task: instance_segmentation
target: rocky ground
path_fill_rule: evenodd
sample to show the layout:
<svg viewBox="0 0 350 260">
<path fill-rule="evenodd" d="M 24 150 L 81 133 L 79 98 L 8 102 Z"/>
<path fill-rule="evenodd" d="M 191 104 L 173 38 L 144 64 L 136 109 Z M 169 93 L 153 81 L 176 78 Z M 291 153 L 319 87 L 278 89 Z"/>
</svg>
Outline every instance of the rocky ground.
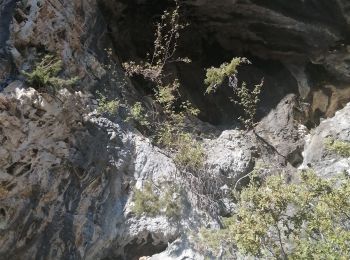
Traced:
<svg viewBox="0 0 350 260">
<path fill-rule="evenodd" d="M 205 211 L 190 192 L 184 195 L 181 218 L 175 219 L 164 216 L 139 216 L 133 212 L 134 192 L 150 181 L 156 184 L 172 181 L 179 171 L 171 154 L 153 145 L 149 139 L 119 116 L 107 117 L 96 112 L 97 104 L 93 91 L 105 86 L 118 98 L 137 99 L 145 95 L 135 82 L 125 81 L 120 64 L 125 58 L 140 58 L 139 49 L 148 44 L 152 28 L 145 28 L 145 20 L 160 12 L 155 7 L 166 7 L 158 1 L 86 1 L 32 0 L 26 1 L 4 0 L 0 5 L 0 259 L 138 259 L 144 256 L 153 259 L 204 259 L 203 254 L 190 238 L 201 227 L 219 227 L 218 214 L 226 215 L 233 211 L 234 203 L 224 196 L 220 202 L 220 211 L 212 215 Z M 202 110 L 200 119 L 209 123 L 197 122 L 197 126 L 205 135 L 199 137 L 206 154 L 205 168 L 208 176 L 213 176 L 223 193 L 230 190 L 238 183 L 244 186 L 246 176 L 258 165 L 269 165 L 269 174 L 284 171 L 292 177 L 301 169 L 312 168 L 321 176 L 328 177 L 335 173 L 349 171 L 350 160 L 327 149 L 327 139 L 350 141 L 350 104 L 350 73 L 348 61 L 349 52 L 350 6 L 346 0 L 318 0 L 286 2 L 277 0 L 266 2 L 254 0 L 216 1 L 187 1 L 182 1 L 185 15 L 193 26 L 185 33 L 181 53 L 188 51 L 194 65 L 175 68 L 182 82 L 185 95 Z M 208 54 L 213 47 L 221 50 L 216 51 L 221 63 L 237 55 L 249 55 L 255 62 L 251 70 L 242 69 L 241 76 L 249 79 L 254 72 L 258 79 L 267 78 L 259 110 L 260 121 L 253 132 L 247 132 L 234 128 L 230 121 L 234 108 L 229 102 L 223 102 L 224 92 L 214 97 L 200 95 L 204 68 L 217 61 Z M 64 75 L 77 75 L 80 79 L 79 85 L 73 89 L 61 89 L 54 95 L 29 87 L 20 72 L 33 67 L 35 57 L 42 51 L 56 53 L 64 62 Z M 113 48 L 115 68 L 112 74 L 105 66 L 107 59 L 104 48 Z M 166 193 L 161 188 L 158 196 Z M 199 72 L 191 75 L 190 69 Z"/>
</svg>

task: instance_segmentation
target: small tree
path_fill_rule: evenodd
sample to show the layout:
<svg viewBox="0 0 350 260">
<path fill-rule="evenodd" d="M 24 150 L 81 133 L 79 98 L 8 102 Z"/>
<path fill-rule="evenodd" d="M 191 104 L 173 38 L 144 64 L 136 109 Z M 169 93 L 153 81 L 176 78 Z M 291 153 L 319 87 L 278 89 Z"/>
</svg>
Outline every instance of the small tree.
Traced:
<svg viewBox="0 0 350 260">
<path fill-rule="evenodd" d="M 178 45 L 178 41 L 180 37 L 180 32 L 188 25 L 180 22 L 180 7 L 178 1 L 175 1 L 176 5 L 175 9 L 172 11 L 165 11 L 161 17 L 161 21 L 156 23 L 155 40 L 153 46 L 154 46 L 153 55 L 148 55 L 147 61 L 138 64 L 134 62 L 126 62 L 122 64 L 128 76 L 140 75 L 156 84 L 158 88 L 156 92 L 164 86 L 166 85 L 164 81 L 165 77 L 164 73 L 164 69 L 167 64 L 175 62 L 183 62 L 188 63 L 191 61 L 187 58 L 174 58 Z"/>
<path fill-rule="evenodd" d="M 215 92 L 219 86 L 220 86 L 224 83 L 225 79 L 228 79 L 228 85 L 233 91 L 237 99 L 232 99 L 233 102 L 241 106 L 244 112 L 244 116 L 239 117 L 239 119 L 242 123 L 246 129 L 252 129 L 255 124 L 255 119 L 257 107 L 258 102 L 260 101 L 259 96 L 261 92 L 263 85 L 263 81 L 259 84 L 254 86 L 253 90 L 250 90 L 245 82 L 242 83 L 240 87 L 238 86 L 237 71 L 238 66 L 242 64 L 251 64 L 249 60 L 245 58 L 233 58 L 230 63 L 224 63 L 218 68 L 212 67 L 207 69 L 205 83 L 207 86 L 206 93 L 209 94 Z"/>
<path fill-rule="evenodd" d="M 165 66 L 174 62 L 190 62 L 189 58 L 175 58 L 175 54 L 178 46 L 178 41 L 180 37 L 180 31 L 184 29 L 187 25 L 180 21 L 180 8 L 179 3 L 175 1 L 176 5 L 173 11 L 165 11 L 161 17 L 160 22 L 156 23 L 155 39 L 153 53 L 152 55 L 147 55 L 147 61 L 139 63 L 131 62 L 126 62 L 122 64 L 128 76 L 140 75 L 145 79 L 150 81 L 155 85 L 154 92 L 155 101 L 163 108 L 162 112 L 165 116 L 167 121 L 174 121 L 171 125 L 177 125 L 179 119 L 184 120 L 184 116 L 188 111 L 188 114 L 192 114 L 196 111 L 192 109 L 184 110 L 185 113 L 178 113 L 179 108 L 188 108 L 189 106 L 181 105 L 177 107 L 176 106 L 180 97 L 179 90 L 179 82 L 177 78 L 171 79 L 165 73 Z M 158 117 L 156 110 L 154 113 L 156 114 L 151 117 Z"/>
<path fill-rule="evenodd" d="M 184 162 L 189 165 L 188 159 L 183 159 L 190 154 L 197 154 L 200 149 L 200 145 L 196 142 L 192 140 L 190 143 L 186 144 L 187 149 L 184 149 L 180 143 L 184 136 L 188 136 L 184 129 L 186 118 L 191 115 L 198 116 L 199 110 L 193 107 L 189 101 L 180 101 L 179 85 L 179 80 L 175 77 L 172 78 L 165 74 L 165 67 L 169 64 L 175 62 L 183 62 L 188 63 L 191 61 L 187 58 L 175 57 L 176 52 L 181 31 L 188 25 L 181 22 L 180 15 L 180 7 L 178 1 L 175 1 L 176 5 L 172 11 L 165 11 L 161 17 L 161 20 L 156 25 L 154 47 L 152 55 L 148 55 L 147 61 L 139 63 L 131 62 L 122 63 L 128 76 L 140 75 L 155 85 L 154 90 L 154 94 L 155 102 L 161 107 L 161 111 L 155 111 L 147 117 L 154 120 L 147 120 L 147 125 L 143 125 L 151 128 L 156 131 L 155 139 L 157 144 L 162 145 L 177 152 L 176 158 L 178 163 Z M 136 110 L 132 106 L 131 113 L 131 117 L 145 122 L 145 111 Z M 140 108 L 141 103 L 136 103 L 139 105 L 135 108 Z M 189 147 L 193 145 L 193 150 Z"/>
</svg>

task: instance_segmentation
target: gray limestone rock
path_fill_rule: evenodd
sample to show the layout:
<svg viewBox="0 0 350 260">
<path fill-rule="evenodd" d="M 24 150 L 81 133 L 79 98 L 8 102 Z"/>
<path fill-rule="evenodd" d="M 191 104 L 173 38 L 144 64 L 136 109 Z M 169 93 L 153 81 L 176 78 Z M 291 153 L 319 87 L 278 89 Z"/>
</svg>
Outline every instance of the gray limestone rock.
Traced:
<svg viewBox="0 0 350 260">
<path fill-rule="evenodd" d="M 346 107 L 336 113 L 334 117 L 325 120 L 306 137 L 306 141 L 305 148 L 303 152 L 304 161 L 300 168 L 302 169 L 306 169 L 310 168 L 315 170 L 319 176 L 330 177 L 345 171 L 349 173 L 350 165 L 350 159 L 337 154 L 333 151 L 330 151 L 326 146 L 327 139 L 337 140 L 346 142 L 350 142 L 350 102 Z"/>
</svg>

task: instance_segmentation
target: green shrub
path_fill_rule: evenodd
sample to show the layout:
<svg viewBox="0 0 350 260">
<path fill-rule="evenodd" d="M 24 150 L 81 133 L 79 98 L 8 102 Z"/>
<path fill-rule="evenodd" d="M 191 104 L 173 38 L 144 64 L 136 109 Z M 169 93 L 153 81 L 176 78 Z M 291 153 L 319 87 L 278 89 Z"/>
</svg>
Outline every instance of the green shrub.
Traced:
<svg viewBox="0 0 350 260">
<path fill-rule="evenodd" d="M 209 94 L 215 92 L 220 85 L 222 85 L 225 79 L 228 79 L 228 83 L 229 87 L 231 87 L 236 98 L 231 100 L 235 103 L 241 106 L 244 112 L 244 116 L 239 117 L 239 119 L 242 123 L 246 129 L 250 129 L 254 127 L 255 123 L 255 117 L 260 94 L 263 86 L 263 81 L 259 84 L 254 86 L 253 90 L 250 90 L 245 82 L 238 86 L 237 71 L 237 67 L 242 64 L 251 64 L 246 58 L 233 58 L 230 63 L 224 63 L 218 68 L 212 67 L 207 70 L 206 74 L 205 83 L 207 86 L 206 93 Z"/>
<path fill-rule="evenodd" d="M 68 87 L 73 85 L 77 82 L 78 78 L 76 77 L 68 79 L 63 79 L 58 76 L 62 69 L 63 64 L 61 60 L 57 58 L 52 55 L 47 55 L 37 64 L 32 72 L 27 72 L 23 71 L 22 73 L 26 78 L 27 83 L 32 87 L 38 89 L 48 89 L 50 88 L 55 91 L 56 90 L 63 87 Z"/>
<path fill-rule="evenodd" d="M 128 76 L 140 75 L 154 85 L 154 97 L 155 103 L 153 111 L 149 111 L 149 115 L 145 116 L 145 112 L 142 108 L 141 103 L 137 103 L 131 108 L 130 117 L 136 121 L 140 122 L 140 125 L 146 126 L 155 133 L 155 141 L 159 145 L 176 152 L 175 162 L 186 170 L 199 168 L 203 160 L 203 151 L 199 143 L 190 137 L 190 133 L 185 130 L 185 120 L 191 116 L 197 116 L 200 112 L 187 100 L 181 102 L 181 96 L 179 90 L 180 85 L 178 78 L 174 75 L 165 72 L 166 65 L 175 62 L 183 62 L 187 63 L 191 62 L 188 58 L 174 57 L 177 49 L 180 33 L 187 25 L 181 22 L 180 15 L 180 7 L 178 1 L 175 1 L 176 5 L 172 11 L 165 11 L 156 26 L 153 54 L 148 56 L 148 58 L 145 62 L 137 63 L 132 61 L 123 63 L 124 70 Z M 185 135 L 188 142 L 184 143 Z"/>
<path fill-rule="evenodd" d="M 100 113 L 107 113 L 110 115 L 114 115 L 117 113 L 120 106 L 120 101 L 116 100 L 116 99 L 108 101 L 105 95 L 104 96 L 101 92 L 97 91 L 96 94 L 100 97 L 96 100 L 98 101 L 98 105 L 97 112 Z"/>
<path fill-rule="evenodd" d="M 325 142 L 326 149 L 339 155 L 343 157 L 350 157 L 350 142 L 343 141 L 339 140 L 336 140 L 328 138 Z"/>
<path fill-rule="evenodd" d="M 189 58 L 174 58 L 178 45 L 178 41 L 180 37 L 180 33 L 187 25 L 180 21 L 180 8 L 179 3 L 175 0 L 176 6 L 172 11 L 164 11 L 160 21 L 156 25 L 155 38 L 153 46 L 153 54 L 148 56 L 147 61 L 139 63 L 136 63 L 132 61 L 123 63 L 123 66 L 127 75 L 131 77 L 132 76 L 139 75 L 151 82 L 154 86 L 154 94 L 155 102 L 159 104 L 163 109 L 161 119 L 158 111 L 154 111 L 154 114 L 150 117 L 157 118 L 159 124 L 154 125 L 155 130 L 161 128 L 163 124 L 163 119 L 167 120 L 179 112 L 183 107 L 179 107 L 174 103 L 182 103 L 178 101 L 180 97 L 179 88 L 179 82 L 177 78 L 171 74 L 166 74 L 164 70 L 166 65 L 175 62 L 190 62 Z"/>
<path fill-rule="evenodd" d="M 230 63 L 224 63 L 218 68 L 212 67 L 208 69 L 207 68 L 206 74 L 205 83 L 207 86 L 206 93 L 209 94 L 216 91 L 217 87 L 221 85 L 224 81 L 226 78 L 234 76 L 237 74 L 237 70 L 238 66 L 244 63 L 249 63 L 248 59 L 238 57 L 237 58 L 233 58 Z"/>
<path fill-rule="evenodd" d="M 154 216 L 160 213 L 160 207 L 161 207 L 160 203 L 159 196 L 153 191 L 151 183 L 147 182 L 144 187 L 143 190 L 136 190 L 134 194 L 134 204 L 133 211 L 139 216 L 140 216 L 145 213 L 146 215 L 150 216 Z"/>
<path fill-rule="evenodd" d="M 133 210 L 139 217 L 143 215 L 153 217 L 157 215 L 164 215 L 169 218 L 178 218 L 182 213 L 182 200 L 180 192 L 177 188 L 172 187 L 168 184 L 162 184 L 162 191 L 161 196 L 154 191 L 152 183 L 146 182 L 142 190 L 136 190 L 134 194 L 134 205 Z"/>
<path fill-rule="evenodd" d="M 145 110 L 143 107 L 141 102 L 137 102 L 131 107 L 130 111 L 130 115 L 128 118 L 128 120 L 133 120 L 141 126 L 147 127 L 150 126 L 150 122 L 149 121 Z"/>
<path fill-rule="evenodd" d="M 175 162 L 180 169 L 183 169 L 187 171 L 195 172 L 199 170 L 203 167 L 205 156 L 204 150 L 202 146 L 195 140 L 194 140 L 192 136 L 188 134 L 182 134 L 178 136 L 177 145 L 178 147 L 177 152 L 175 158 Z"/>
<path fill-rule="evenodd" d="M 240 116 L 239 119 L 245 127 L 246 129 L 250 129 L 254 127 L 255 125 L 255 118 L 256 114 L 257 106 L 260 100 L 259 98 L 263 84 L 263 82 L 257 85 L 255 85 L 253 90 L 251 92 L 247 87 L 247 86 L 245 82 L 243 82 L 241 86 L 241 87 L 236 89 L 236 94 L 238 98 L 238 100 L 234 102 L 238 104 L 243 108 L 244 114 L 244 116 Z"/>
<path fill-rule="evenodd" d="M 248 256 L 259 257 L 265 259 L 330 259 L 350 259 L 350 182 L 348 177 L 342 176 L 332 179 L 322 179 L 312 172 L 301 173 L 301 183 L 293 184 L 287 183 L 284 177 L 278 176 L 268 177 L 264 183 L 252 182 L 247 188 L 243 189 L 238 202 L 236 213 L 224 221 L 224 229 L 216 231 L 205 230 L 201 232 L 202 236 L 202 242 L 206 244 L 208 248 L 213 247 L 213 251 L 217 252 L 219 245 L 228 249 L 237 247 L 240 252 Z"/>
<path fill-rule="evenodd" d="M 191 61 L 187 58 L 174 58 L 178 45 L 178 41 L 180 37 L 180 32 L 188 25 L 180 22 L 180 7 L 178 1 L 175 1 L 176 7 L 171 11 L 164 11 L 159 22 L 156 23 L 155 39 L 153 46 L 153 54 L 148 56 L 147 61 L 139 63 L 132 62 L 126 62 L 122 64 L 128 76 L 140 75 L 154 83 L 159 87 L 165 86 L 164 81 L 165 77 L 164 73 L 164 69 L 166 65 L 172 62 L 183 62 L 187 63 Z"/>
</svg>

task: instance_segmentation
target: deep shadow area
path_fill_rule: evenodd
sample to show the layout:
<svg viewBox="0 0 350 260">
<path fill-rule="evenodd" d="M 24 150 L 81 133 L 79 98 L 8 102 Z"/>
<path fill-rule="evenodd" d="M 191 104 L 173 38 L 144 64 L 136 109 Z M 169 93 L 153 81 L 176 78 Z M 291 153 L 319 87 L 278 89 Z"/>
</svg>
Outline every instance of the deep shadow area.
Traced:
<svg viewBox="0 0 350 260">
<path fill-rule="evenodd" d="M 181 83 L 180 91 L 183 97 L 189 99 L 201 112 L 198 118 L 211 124 L 229 127 L 236 122 L 238 117 L 242 114 L 241 108 L 230 101 L 232 90 L 224 86 L 216 93 L 211 95 L 205 95 L 204 81 L 206 68 L 213 66 L 218 66 L 224 62 L 229 62 L 233 57 L 242 56 L 249 58 L 253 65 L 242 65 L 239 70 L 239 79 L 246 82 L 251 86 L 258 84 L 264 79 L 264 86 L 257 115 L 258 119 L 266 115 L 287 93 L 297 93 L 297 83 L 287 69 L 279 61 L 259 58 L 253 55 L 247 50 L 241 51 L 241 42 L 236 39 L 226 39 L 231 48 L 227 49 L 207 30 L 205 24 L 198 24 L 196 20 L 191 20 L 190 10 L 186 8 L 183 12 L 184 18 L 190 25 L 183 31 L 177 54 L 180 57 L 188 57 L 192 60 L 191 64 L 178 63 L 170 66 L 166 69 L 176 74 Z M 117 54 L 122 61 L 134 60 L 139 61 L 145 59 L 147 53 L 152 52 L 155 24 L 164 10 L 170 5 L 165 1 L 156 0 L 150 1 L 119 1 L 118 4 L 114 3 L 115 9 L 111 7 L 111 3 L 107 0 L 99 2 L 108 24 L 109 32 Z M 148 95 L 152 93 L 150 85 L 137 78 L 135 84 L 139 92 Z"/>
</svg>

